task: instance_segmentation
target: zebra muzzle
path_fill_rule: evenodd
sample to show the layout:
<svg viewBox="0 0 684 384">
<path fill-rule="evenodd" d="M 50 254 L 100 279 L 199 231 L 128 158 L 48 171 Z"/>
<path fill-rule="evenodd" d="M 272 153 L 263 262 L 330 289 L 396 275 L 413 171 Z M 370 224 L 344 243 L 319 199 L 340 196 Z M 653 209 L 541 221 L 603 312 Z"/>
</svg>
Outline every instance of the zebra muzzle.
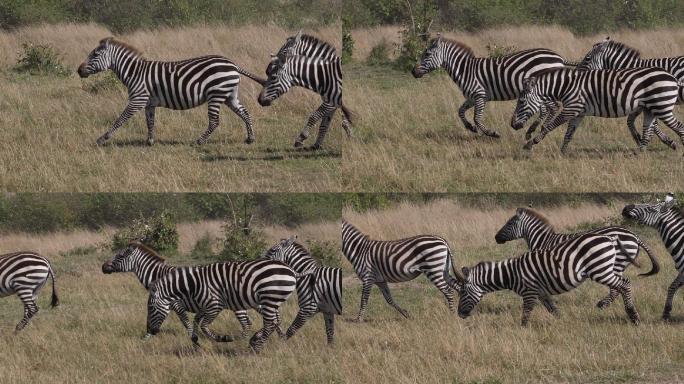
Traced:
<svg viewBox="0 0 684 384">
<path fill-rule="evenodd" d="M 421 78 L 424 74 L 424 72 L 420 70 L 419 66 L 415 66 L 412 70 L 411 72 L 415 79 L 416 78 Z"/>
<path fill-rule="evenodd" d="M 112 261 L 106 261 L 102 266 L 102 272 L 105 274 L 112 274 L 110 273 L 116 272 L 115 271 L 111 262 Z"/>
<path fill-rule="evenodd" d="M 88 77 L 89 75 L 86 70 L 86 65 L 87 64 L 83 63 L 78 67 L 77 72 L 79 76 L 79 77 L 84 78 Z"/>
<path fill-rule="evenodd" d="M 271 100 L 268 100 L 264 98 L 260 95 L 258 99 L 258 103 L 262 106 L 267 107 L 265 106 L 270 106 L 272 102 Z"/>
</svg>

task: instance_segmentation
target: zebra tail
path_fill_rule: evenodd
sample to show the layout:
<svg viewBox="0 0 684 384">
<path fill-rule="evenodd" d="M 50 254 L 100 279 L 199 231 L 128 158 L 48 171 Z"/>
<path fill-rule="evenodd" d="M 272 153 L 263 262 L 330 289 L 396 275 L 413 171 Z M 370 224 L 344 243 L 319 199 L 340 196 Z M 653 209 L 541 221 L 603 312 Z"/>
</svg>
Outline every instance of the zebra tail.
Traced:
<svg viewBox="0 0 684 384">
<path fill-rule="evenodd" d="M 649 276 L 654 275 L 658 273 L 660 269 L 659 263 L 657 259 L 653 254 L 648 246 L 644 243 L 637 236 L 637 241 L 638 245 L 644 249 L 648 256 L 651 262 L 652 266 L 651 270 L 649 272 L 640 274 L 637 276 Z"/>
<path fill-rule="evenodd" d="M 239 73 L 247 77 L 265 87 L 267 80 L 257 76 L 242 68 L 238 66 L 236 66 Z"/>
<path fill-rule="evenodd" d="M 352 119 L 353 114 L 342 102 L 341 105 L 341 109 L 343 113 L 346 120 L 351 124 L 353 124 Z"/>
<path fill-rule="evenodd" d="M 566 66 L 576 67 L 579 66 L 580 62 L 581 61 L 570 61 L 563 59 L 563 64 Z"/>
<path fill-rule="evenodd" d="M 302 273 L 299 273 L 295 272 L 295 279 L 299 280 L 300 279 L 306 277 L 306 276 L 314 274 L 316 270 L 316 267 L 312 267 L 306 271 Z"/>
<path fill-rule="evenodd" d="M 49 271 L 48 272 L 51 278 L 52 282 L 52 290 L 51 303 L 51 307 L 53 308 L 59 305 L 59 300 L 57 295 L 57 291 L 55 281 L 55 274 L 50 263 L 48 262 Z"/>
<path fill-rule="evenodd" d="M 452 277 L 449 273 L 449 268 L 453 272 L 454 276 L 461 276 L 456 269 L 454 264 L 453 259 L 452 253 L 449 247 L 447 245 L 447 258 L 446 262 L 447 264 L 443 272 L 443 278 L 447 285 L 458 292 L 460 292 L 461 288 L 461 284 L 458 279 Z"/>
</svg>

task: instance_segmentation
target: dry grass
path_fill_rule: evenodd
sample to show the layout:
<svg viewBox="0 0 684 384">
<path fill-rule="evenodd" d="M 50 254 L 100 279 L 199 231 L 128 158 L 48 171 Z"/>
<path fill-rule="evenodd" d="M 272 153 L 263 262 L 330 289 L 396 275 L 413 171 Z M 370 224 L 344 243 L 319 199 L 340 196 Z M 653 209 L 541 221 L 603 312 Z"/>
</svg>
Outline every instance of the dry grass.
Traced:
<svg viewBox="0 0 684 384">
<path fill-rule="evenodd" d="M 663 266 L 661 274 L 647 279 L 636 278 L 634 268 L 629 271 L 643 323 L 638 328 L 628 324 L 620 303 L 602 313 L 593 306 L 606 290 L 590 282 L 556 300 L 563 316 L 556 320 L 539 308 L 533 313 L 531 326 L 525 330 L 519 326 L 521 300 L 509 292 L 487 295 L 472 317 L 464 321 L 449 314 L 440 294 L 421 277 L 415 284 L 393 285 L 394 298 L 412 314 L 406 321 L 385 303 L 376 289 L 371 296 L 367 323 L 357 324 L 337 320 L 337 345 L 326 348 L 321 315 L 316 317 L 294 338 L 286 342 L 272 338 L 260 356 L 246 354 L 247 340 L 221 345 L 202 340 L 206 352 L 192 353 L 189 341 L 176 318 L 169 319 L 158 337 L 144 344 L 139 338 L 144 334 L 146 293 L 132 275 L 101 275 L 100 263 L 110 255 L 98 252 L 52 256 L 58 275 L 62 304 L 58 309 L 41 311 L 29 327 L 19 335 L 12 335 L 14 325 L 20 318 L 22 308 L 14 296 L 0 301 L 0 339 L 5 348 L 0 368 L 7 382 L 187 382 L 275 382 L 284 383 L 307 382 L 410 383 L 421 382 L 484 383 L 562 382 L 605 383 L 681 382 L 684 378 L 681 328 L 684 317 L 684 306 L 678 296 L 674 306 L 675 324 L 663 324 L 659 320 L 667 286 L 675 274 L 672 262 L 652 229 L 634 228 L 657 253 Z M 523 244 L 495 245 L 492 235 L 514 211 L 493 207 L 485 212 L 461 206 L 457 198 L 423 205 L 406 204 L 384 211 L 361 214 L 345 211 L 343 215 L 375 238 L 390 238 L 425 232 L 443 235 L 450 241 L 459 265 L 511 256 L 523 250 Z M 542 210 L 559 229 L 565 230 L 590 222 L 616 221 L 622 201 L 606 206 L 587 204 Z M 304 239 L 339 239 L 339 221 L 295 229 Z M 357 284 L 345 285 L 345 318 L 356 314 L 360 292 Z M 239 325 L 228 311 L 215 322 L 216 331 L 238 334 Z M 192 233 L 215 229 L 214 222 L 183 228 L 182 239 L 192 239 Z M 291 232 L 271 227 L 266 235 L 274 240 Z M 295 309 L 292 299 L 283 314 L 286 324 L 293 319 Z M 46 309 L 49 294 L 43 291 L 38 302 Z M 345 261 L 346 282 L 354 279 Z M 189 261 L 180 257 L 170 261 L 180 263 Z M 0 248 L 7 248 L 3 237 Z"/>
<path fill-rule="evenodd" d="M 295 151 L 292 147 L 294 139 L 304 126 L 308 116 L 320 103 L 320 96 L 302 89 L 294 89 L 268 108 L 260 107 L 256 101 L 261 86 L 246 78 L 241 82 L 240 99 L 252 115 L 257 141 L 251 146 L 243 144 L 245 133 L 242 121 L 225 107 L 221 123 L 206 146 L 198 147 L 191 145 L 208 125 L 206 106 L 186 111 L 159 110 L 157 114 L 157 144 L 151 148 L 145 147 L 146 130 L 144 113 L 138 114 L 117 132 L 109 146 L 98 148 L 94 141 L 108 129 L 126 105 L 126 92 L 120 88 L 92 94 L 84 90 L 84 84 L 91 85 L 104 75 L 80 80 L 74 71 L 101 38 L 111 35 L 109 31 L 98 25 L 54 25 L 22 28 L 12 32 L 0 32 L 0 49 L 7 54 L 0 57 L 0 82 L 3 92 L 0 109 L 4 111 L 0 118 L 0 141 L 13 144 L 0 152 L 0 183 L 5 190 L 56 191 L 340 191 L 339 166 L 341 159 L 341 120 L 339 116 L 333 121 L 325 149 L 319 152 Z M 241 66 L 263 77 L 271 53 L 277 50 L 286 37 L 297 32 L 270 25 L 260 26 L 228 27 L 213 26 L 141 31 L 116 37 L 137 47 L 150 59 L 173 60 L 214 53 L 225 55 Z M 62 54 L 64 62 L 74 73 L 69 77 L 31 77 L 14 73 L 10 68 L 15 65 L 22 42 L 49 44 Z M 340 25 L 332 25 L 318 30 L 307 31 L 339 46 Z"/>
<path fill-rule="evenodd" d="M 477 137 L 465 129 L 456 113 L 463 100 L 461 92 L 445 73 L 430 74 L 421 79 L 414 79 L 410 74 L 383 67 L 368 67 L 362 64 L 372 47 L 384 40 L 391 46 L 398 42 L 397 28 L 385 27 L 353 31 L 357 63 L 345 66 L 345 101 L 358 115 L 355 130 L 358 139 L 353 144 L 344 146 L 343 188 L 356 191 L 563 191 L 648 191 L 662 189 L 681 189 L 684 185 L 680 176 L 684 170 L 680 150 L 674 153 L 655 139 L 646 153 L 638 154 L 626 127 L 626 119 L 586 118 L 577 132 L 565 156 L 561 155 L 559 149 L 565 129 L 561 127 L 550 134 L 530 152 L 523 150 L 524 132 L 510 129 L 510 120 L 515 101 L 487 103 L 484 124 L 503 135 L 500 139 Z M 478 56 L 485 56 L 487 43 L 519 48 L 547 47 L 572 60 L 577 60 L 604 36 L 578 38 L 562 28 L 527 26 L 485 30 L 475 34 L 463 33 L 448 33 L 444 34 L 470 45 Z M 614 33 L 611 37 L 640 49 L 645 57 L 681 55 L 684 50 L 684 30 L 665 30 Z M 676 139 L 676 133 L 666 130 L 669 137 Z M 684 115 L 678 113 L 679 118 L 684 121 Z M 468 115 L 472 121 L 472 109 Z"/>
</svg>

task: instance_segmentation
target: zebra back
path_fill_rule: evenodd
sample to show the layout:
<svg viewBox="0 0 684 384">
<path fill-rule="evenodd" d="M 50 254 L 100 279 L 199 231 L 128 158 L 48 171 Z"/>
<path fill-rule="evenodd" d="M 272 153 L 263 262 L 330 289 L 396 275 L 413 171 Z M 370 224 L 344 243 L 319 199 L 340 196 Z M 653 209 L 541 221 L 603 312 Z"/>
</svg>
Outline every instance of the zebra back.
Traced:
<svg viewBox="0 0 684 384">
<path fill-rule="evenodd" d="M 338 58 L 336 50 L 332 45 L 311 35 L 304 34 L 300 31 L 297 35 L 288 37 L 286 41 L 272 58 L 267 67 L 266 74 L 269 75 L 275 69 L 278 58 L 283 58 L 287 56 L 293 56 L 298 55 L 326 60 Z"/>
</svg>

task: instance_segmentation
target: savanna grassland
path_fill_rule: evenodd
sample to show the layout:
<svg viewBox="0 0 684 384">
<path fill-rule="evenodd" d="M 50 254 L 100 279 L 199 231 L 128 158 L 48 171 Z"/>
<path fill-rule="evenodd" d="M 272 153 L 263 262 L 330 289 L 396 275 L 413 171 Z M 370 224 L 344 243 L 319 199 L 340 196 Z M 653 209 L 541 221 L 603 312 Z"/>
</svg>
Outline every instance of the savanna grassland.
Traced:
<svg viewBox="0 0 684 384">
<path fill-rule="evenodd" d="M 0 154 L 0 184 L 5 191 L 261 191 L 340 191 L 339 166 L 341 162 L 341 117 L 333 119 L 323 151 L 295 151 L 293 144 L 311 112 L 320 105 L 320 96 L 304 89 L 293 89 L 267 108 L 258 105 L 257 98 L 262 86 L 243 76 L 240 86 L 240 99 L 252 116 L 256 140 L 251 146 L 243 143 L 246 135 L 243 122 L 226 107 L 222 108 L 220 124 L 204 147 L 192 144 L 208 126 L 206 105 L 188 111 L 174 111 L 158 107 L 156 115 L 156 143 L 152 148 L 144 145 L 147 132 L 144 113 L 138 113 L 116 132 L 108 145 L 99 148 L 94 141 L 108 130 L 127 104 L 126 89 L 110 74 L 98 74 L 82 81 L 76 73 L 76 68 L 101 39 L 114 34 L 104 27 L 93 24 L 59 24 L 27 27 L 0 32 L 0 50 L 5 53 L 0 59 L 0 86 L 3 91 L 0 100 L 0 141 L 6 144 Z M 115 36 L 141 50 L 147 59 L 171 61 L 208 54 L 222 54 L 242 67 L 262 77 L 271 56 L 295 30 L 287 30 L 272 24 L 229 27 L 225 26 L 202 26 L 141 30 Z M 24 43 L 49 44 L 58 54 L 69 75 L 30 75 L 14 71 Z M 333 25 L 304 31 L 338 46 L 340 41 L 340 25 Z M 317 126 L 311 133 L 309 140 L 315 140 Z"/>
<path fill-rule="evenodd" d="M 366 65 L 373 48 L 384 43 L 390 60 L 397 55 L 400 28 L 387 26 L 351 30 L 354 46 L 353 62 L 345 66 L 345 102 L 357 115 L 355 130 L 357 140 L 344 147 L 343 188 L 358 191 L 491 191 L 551 192 L 680 190 L 684 186 L 681 142 L 673 131 L 665 128 L 664 132 L 676 141 L 679 150 L 673 151 L 654 138 L 646 152 L 639 153 L 627 129 L 626 119 L 585 118 L 576 132 L 566 154 L 562 155 L 559 149 L 567 125 L 557 128 L 530 151 L 523 150 L 525 129 L 515 132 L 509 125 L 516 101 L 486 103 L 484 124 L 502 135 L 499 139 L 477 136 L 466 130 L 456 114 L 464 99 L 460 90 L 444 71 L 434 72 L 416 80 L 409 72 L 398 71 L 391 65 Z M 606 35 L 578 37 L 564 28 L 549 26 L 497 27 L 475 33 L 448 32 L 443 35 L 465 43 L 480 57 L 488 55 L 487 44 L 519 50 L 538 47 L 550 48 L 570 60 L 578 60 Z M 681 55 L 684 50 L 684 29 L 660 29 L 647 31 L 625 31 L 610 34 L 611 38 L 639 49 L 644 57 L 660 57 Z M 684 120 L 684 113 L 676 106 L 675 111 L 680 121 Z M 474 108 L 466 115 L 471 122 Z M 636 124 L 641 132 L 641 118 Z"/>
<path fill-rule="evenodd" d="M 658 255 L 662 269 L 658 276 L 638 279 L 636 267 L 628 270 L 643 323 L 636 328 L 628 322 L 620 301 L 603 312 L 593 306 L 607 291 L 589 281 L 573 292 L 556 297 L 562 318 L 555 319 L 539 307 L 533 312 L 530 328 L 520 328 L 521 300 L 512 293 L 494 293 L 485 297 L 473 316 L 463 321 L 447 311 L 442 295 L 421 276 L 413 282 L 391 286 L 395 300 L 408 310 L 412 318 L 404 319 L 386 304 L 376 288 L 372 291 L 366 323 L 358 324 L 342 320 L 356 315 L 360 293 L 358 281 L 346 261 L 339 261 L 344 270 L 344 314 L 336 323 L 336 345 L 326 347 L 322 317 L 318 315 L 287 343 L 273 336 L 259 356 L 247 353 L 247 339 L 218 345 L 202 338 L 203 352 L 194 352 L 178 320 L 171 315 L 158 336 L 144 343 L 146 293 L 133 275 L 103 275 L 100 271 L 101 263 L 112 254 L 93 247 L 108 237 L 107 231 L 96 233 L 83 231 L 36 236 L 23 234 L 4 235 L 0 241 L 0 252 L 30 247 L 49 255 L 57 272 L 61 306 L 54 310 L 48 309 L 49 286 L 40 294 L 41 311 L 23 333 L 13 336 L 13 328 L 21 315 L 21 305 L 15 296 L 0 300 L 0 332 L 4 358 L 0 362 L 3 381 L 12 382 L 235 382 L 306 382 L 409 383 L 419 382 L 484 383 L 560 382 L 575 383 L 648 382 L 675 383 L 684 380 L 683 330 L 684 305 L 679 294 L 675 301 L 673 325 L 659 321 L 666 290 L 675 273 L 672 262 L 653 229 L 631 226 Z M 493 235 L 514 212 L 514 207 L 473 208 L 454 199 L 420 203 L 403 203 L 384 210 L 359 213 L 346 209 L 343 216 L 374 238 L 393 238 L 431 232 L 448 238 L 458 266 L 516 255 L 525 249 L 521 242 L 496 246 Z M 619 223 L 623 201 L 610 201 L 606 204 L 580 203 L 541 209 L 559 230 L 570 231 L 608 223 Z M 339 242 L 339 220 L 290 228 L 269 226 L 263 230 L 269 242 L 295 232 L 300 238 Z M 196 241 L 206 233 L 218 236 L 220 223 L 211 221 L 178 226 L 181 237 L 179 256 L 168 257 L 169 263 L 180 264 L 200 262 L 185 256 Z M 232 314 L 226 310 L 213 325 L 217 331 L 238 335 L 239 327 Z M 291 299 L 284 311 L 284 323 L 292 322 L 296 309 Z M 257 314 L 250 312 L 257 328 L 261 324 Z M 647 258 L 641 255 L 642 269 L 649 268 Z"/>
</svg>

